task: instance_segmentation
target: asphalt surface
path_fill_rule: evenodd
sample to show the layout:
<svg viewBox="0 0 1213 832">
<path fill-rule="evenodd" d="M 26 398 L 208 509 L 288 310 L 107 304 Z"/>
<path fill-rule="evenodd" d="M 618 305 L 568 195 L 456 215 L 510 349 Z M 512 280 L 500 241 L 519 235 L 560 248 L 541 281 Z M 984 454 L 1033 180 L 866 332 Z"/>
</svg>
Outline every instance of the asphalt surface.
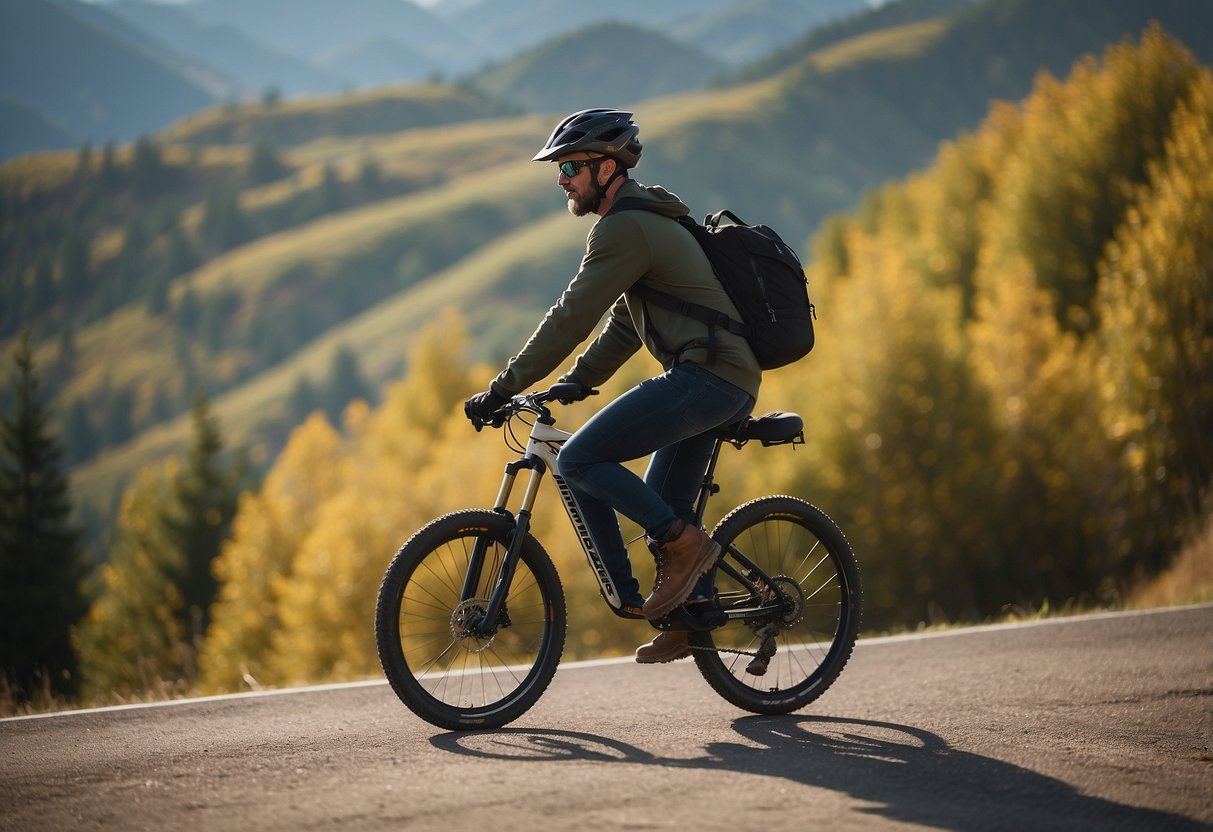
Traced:
<svg viewBox="0 0 1213 832">
<path fill-rule="evenodd" d="M 0 721 L 0 830 L 146 829 L 365 830 L 761 829 L 780 830 L 1205 830 L 1213 828 L 1213 605 L 1141 614 L 1119 614 L 862 641 L 836 685 L 804 712 L 784 717 L 747 716 L 715 696 L 689 660 L 659 667 L 620 661 L 563 666 L 543 700 L 519 721 L 502 730 L 456 734 L 436 729 L 412 716 L 382 682 Z"/>
</svg>

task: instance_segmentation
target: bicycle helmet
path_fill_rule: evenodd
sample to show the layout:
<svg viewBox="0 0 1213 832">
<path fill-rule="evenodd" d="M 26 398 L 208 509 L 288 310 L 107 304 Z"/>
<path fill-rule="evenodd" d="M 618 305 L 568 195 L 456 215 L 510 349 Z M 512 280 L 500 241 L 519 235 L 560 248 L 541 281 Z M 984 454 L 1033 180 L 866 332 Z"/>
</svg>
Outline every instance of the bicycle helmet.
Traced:
<svg viewBox="0 0 1213 832">
<path fill-rule="evenodd" d="M 620 162 L 623 168 L 632 168 L 638 163 L 642 150 L 642 145 L 637 138 L 639 129 L 632 120 L 633 113 L 613 109 L 596 108 L 583 110 L 568 116 L 557 125 L 542 150 L 533 157 L 533 161 L 552 161 L 567 154 L 577 152 L 595 152 L 610 156 Z"/>
</svg>

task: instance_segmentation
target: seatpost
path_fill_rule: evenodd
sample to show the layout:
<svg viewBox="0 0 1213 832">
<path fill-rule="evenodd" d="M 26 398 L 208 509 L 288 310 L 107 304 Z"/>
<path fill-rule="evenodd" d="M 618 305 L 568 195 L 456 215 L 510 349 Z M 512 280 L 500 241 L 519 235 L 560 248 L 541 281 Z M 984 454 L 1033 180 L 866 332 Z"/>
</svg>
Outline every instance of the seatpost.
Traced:
<svg viewBox="0 0 1213 832">
<path fill-rule="evenodd" d="M 719 492 L 720 488 L 714 481 L 714 473 L 722 446 L 722 439 L 717 437 L 700 487 L 695 510 L 695 519 L 696 525 L 702 526 L 708 500 L 710 496 Z"/>
</svg>

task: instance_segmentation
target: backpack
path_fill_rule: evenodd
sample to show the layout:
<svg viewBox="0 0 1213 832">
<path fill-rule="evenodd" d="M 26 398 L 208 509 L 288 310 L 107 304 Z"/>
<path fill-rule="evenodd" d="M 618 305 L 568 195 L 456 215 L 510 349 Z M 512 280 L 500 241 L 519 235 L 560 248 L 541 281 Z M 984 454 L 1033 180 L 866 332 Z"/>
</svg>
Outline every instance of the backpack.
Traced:
<svg viewBox="0 0 1213 832">
<path fill-rule="evenodd" d="M 791 363 L 807 355 L 813 347 L 815 309 L 808 296 L 806 279 L 799 258 L 774 230 L 764 225 L 748 225 L 727 209 L 706 217 L 702 226 L 686 215 L 676 220 L 696 238 L 743 321 L 737 321 L 720 311 L 684 300 L 648 286 L 634 285 L 630 291 L 644 300 L 705 323 L 708 327 L 709 358 L 714 355 L 716 327 L 722 328 L 746 338 L 762 370 L 769 370 Z M 612 207 L 610 213 L 620 210 L 657 210 L 656 205 L 648 200 L 632 197 L 622 199 Z M 721 224 L 726 216 L 733 224 Z"/>
</svg>

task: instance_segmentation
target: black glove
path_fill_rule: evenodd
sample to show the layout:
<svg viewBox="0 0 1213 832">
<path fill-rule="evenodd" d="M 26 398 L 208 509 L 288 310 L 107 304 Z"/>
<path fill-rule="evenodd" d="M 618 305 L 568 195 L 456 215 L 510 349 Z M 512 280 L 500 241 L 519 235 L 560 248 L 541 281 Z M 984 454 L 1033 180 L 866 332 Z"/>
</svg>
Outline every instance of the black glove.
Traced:
<svg viewBox="0 0 1213 832">
<path fill-rule="evenodd" d="M 464 410 L 466 416 L 478 432 L 485 425 L 493 424 L 495 426 L 500 426 L 500 419 L 495 420 L 493 414 L 509 399 L 490 389 L 470 398 L 465 402 Z"/>
<path fill-rule="evenodd" d="M 559 402 L 566 405 L 581 401 L 592 395 L 597 395 L 598 391 L 591 387 L 578 383 L 580 382 L 563 381 L 560 382 L 561 388 L 568 388 L 559 390 L 559 395 L 555 398 Z"/>
</svg>

